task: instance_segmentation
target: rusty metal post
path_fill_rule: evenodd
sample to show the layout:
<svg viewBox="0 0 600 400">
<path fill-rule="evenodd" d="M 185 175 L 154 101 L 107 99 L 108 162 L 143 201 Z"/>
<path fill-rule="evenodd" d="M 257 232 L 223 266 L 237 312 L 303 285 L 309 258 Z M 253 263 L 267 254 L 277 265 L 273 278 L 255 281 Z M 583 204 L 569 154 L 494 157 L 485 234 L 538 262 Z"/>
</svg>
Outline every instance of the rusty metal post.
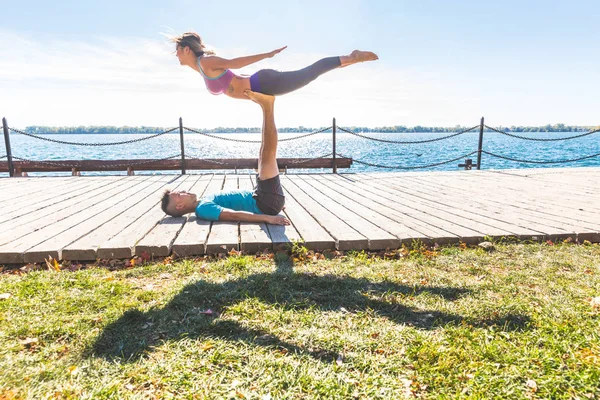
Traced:
<svg viewBox="0 0 600 400">
<path fill-rule="evenodd" d="M 183 126 L 182 122 L 182 118 L 180 116 L 179 121 L 180 140 L 181 148 L 181 171 L 182 175 L 186 174 L 185 161 L 184 140 Z"/>
<path fill-rule="evenodd" d="M 477 170 L 481 169 L 482 146 L 483 144 L 484 121 L 484 117 L 481 118 L 480 126 L 480 130 L 478 147 L 477 164 Z"/>
<path fill-rule="evenodd" d="M 332 134 L 333 146 L 332 144 L 333 152 L 333 173 L 337 173 L 336 154 L 336 118 L 333 118 L 332 130 Z"/>
<path fill-rule="evenodd" d="M 14 167 L 13 163 L 12 156 L 8 126 L 6 118 L 3 118 L 2 120 L 5 142 L 7 158 L 9 174 L 10 177 L 14 177 Z"/>
</svg>

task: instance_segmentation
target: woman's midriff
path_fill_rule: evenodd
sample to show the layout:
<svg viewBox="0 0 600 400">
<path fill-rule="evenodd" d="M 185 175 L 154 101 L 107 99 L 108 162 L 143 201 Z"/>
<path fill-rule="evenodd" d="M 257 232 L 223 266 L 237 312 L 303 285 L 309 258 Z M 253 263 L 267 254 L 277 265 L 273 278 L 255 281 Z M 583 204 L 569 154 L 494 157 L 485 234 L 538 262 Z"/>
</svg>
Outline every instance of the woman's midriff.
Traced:
<svg viewBox="0 0 600 400">
<path fill-rule="evenodd" d="M 244 77 L 235 75 L 231 81 L 227 90 L 226 95 L 233 98 L 242 99 L 249 99 L 245 96 L 244 91 L 251 88 L 250 81 L 249 77 Z"/>
</svg>

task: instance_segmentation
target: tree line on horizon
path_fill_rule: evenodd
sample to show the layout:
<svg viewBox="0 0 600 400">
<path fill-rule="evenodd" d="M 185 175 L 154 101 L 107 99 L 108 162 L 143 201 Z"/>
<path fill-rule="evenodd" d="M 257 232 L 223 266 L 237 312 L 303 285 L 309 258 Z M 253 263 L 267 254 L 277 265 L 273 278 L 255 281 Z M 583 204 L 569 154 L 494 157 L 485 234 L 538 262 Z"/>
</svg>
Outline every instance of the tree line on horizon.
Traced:
<svg viewBox="0 0 600 400">
<path fill-rule="evenodd" d="M 62 126 L 58 127 L 44 126 L 29 126 L 25 128 L 25 132 L 33 134 L 154 134 L 163 132 L 171 128 L 140 126 L 124 126 L 120 127 L 112 126 Z M 433 127 L 419 126 L 409 127 L 396 125 L 396 126 L 377 127 L 373 128 L 352 126 L 343 128 L 352 132 L 373 133 L 448 133 L 461 131 L 470 128 L 458 125 L 453 127 Z M 559 124 L 539 126 L 513 126 L 507 127 L 499 126 L 494 128 L 507 132 L 584 132 L 599 128 L 596 126 L 572 126 L 572 125 Z M 217 127 L 210 129 L 195 129 L 201 132 L 206 133 L 261 133 L 261 127 Z M 314 128 L 301 126 L 297 127 L 291 127 L 277 128 L 280 133 L 302 133 L 316 131 L 326 127 Z M 179 133 L 178 129 L 172 133 Z"/>
</svg>

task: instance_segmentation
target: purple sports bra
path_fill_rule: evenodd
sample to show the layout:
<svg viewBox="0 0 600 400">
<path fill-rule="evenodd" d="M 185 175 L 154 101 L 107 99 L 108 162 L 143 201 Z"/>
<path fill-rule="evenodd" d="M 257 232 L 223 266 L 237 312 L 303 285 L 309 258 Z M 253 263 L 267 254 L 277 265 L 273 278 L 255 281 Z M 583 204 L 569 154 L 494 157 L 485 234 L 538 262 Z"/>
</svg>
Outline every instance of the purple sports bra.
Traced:
<svg viewBox="0 0 600 400">
<path fill-rule="evenodd" d="M 203 71 L 200 62 L 200 57 L 198 57 L 198 64 L 199 70 L 204 79 L 205 83 L 208 90 L 211 94 L 216 95 L 222 94 L 226 92 L 235 74 L 227 68 L 222 74 L 217 77 L 212 78 L 207 76 Z"/>
</svg>

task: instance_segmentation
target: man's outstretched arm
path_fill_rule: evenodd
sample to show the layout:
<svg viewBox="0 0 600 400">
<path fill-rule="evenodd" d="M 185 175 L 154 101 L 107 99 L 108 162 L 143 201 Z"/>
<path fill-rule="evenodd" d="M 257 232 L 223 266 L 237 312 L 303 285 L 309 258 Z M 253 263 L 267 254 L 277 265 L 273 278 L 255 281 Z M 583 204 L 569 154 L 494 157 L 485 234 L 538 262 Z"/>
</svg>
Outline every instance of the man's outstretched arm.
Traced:
<svg viewBox="0 0 600 400">
<path fill-rule="evenodd" d="M 242 211 L 236 211 L 228 209 L 223 209 L 218 217 L 220 221 L 248 222 L 263 222 L 278 225 L 290 225 L 290 221 L 286 218 L 282 216 L 278 215 L 274 215 L 256 214 L 248 212 Z"/>
</svg>

